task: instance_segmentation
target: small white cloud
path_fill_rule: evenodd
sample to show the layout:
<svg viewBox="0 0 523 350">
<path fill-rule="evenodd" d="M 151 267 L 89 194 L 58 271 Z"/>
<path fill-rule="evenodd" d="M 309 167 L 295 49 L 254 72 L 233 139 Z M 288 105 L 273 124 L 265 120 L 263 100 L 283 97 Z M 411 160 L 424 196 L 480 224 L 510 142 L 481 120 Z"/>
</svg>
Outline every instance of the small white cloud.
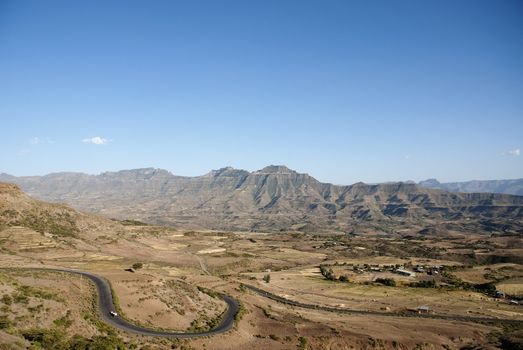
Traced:
<svg viewBox="0 0 523 350">
<path fill-rule="evenodd" d="M 508 151 L 503 153 L 504 155 L 513 156 L 520 156 L 521 152 L 519 148 L 515 149 L 509 150 Z"/>
<path fill-rule="evenodd" d="M 30 139 L 29 142 L 31 145 L 46 144 L 53 144 L 57 143 L 52 139 L 47 137 L 45 139 L 38 137 L 34 137 Z"/>
<path fill-rule="evenodd" d="M 83 139 L 82 142 L 97 145 L 104 145 L 110 142 L 110 140 L 97 136 L 89 138 L 87 138 Z"/>
<path fill-rule="evenodd" d="M 34 137 L 29 140 L 30 144 L 35 145 L 41 143 L 41 139 L 38 137 Z"/>
<path fill-rule="evenodd" d="M 411 157 L 411 155 L 407 155 L 409 154 L 405 155 L 404 154 L 404 159 L 407 160 L 409 160 Z"/>
</svg>

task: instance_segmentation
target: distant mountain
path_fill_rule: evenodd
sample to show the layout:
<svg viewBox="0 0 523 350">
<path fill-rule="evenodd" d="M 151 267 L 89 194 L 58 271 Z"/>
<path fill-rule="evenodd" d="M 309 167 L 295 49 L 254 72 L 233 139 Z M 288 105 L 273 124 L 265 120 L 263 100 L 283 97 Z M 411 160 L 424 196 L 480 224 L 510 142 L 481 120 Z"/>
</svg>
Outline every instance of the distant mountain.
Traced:
<svg viewBox="0 0 523 350">
<path fill-rule="evenodd" d="M 119 219 L 135 219 L 158 224 L 166 224 L 188 228 L 205 228 L 229 230 L 273 231 L 286 230 L 317 232 L 394 232 L 401 230 L 432 232 L 440 230 L 451 230 L 483 232 L 500 231 L 523 232 L 523 197 L 499 194 L 480 194 L 452 193 L 440 190 L 424 188 L 412 183 L 392 183 L 371 185 L 360 183 L 349 186 L 339 186 L 320 182 L 307 174 L 302 174 L 283 166 L 269 166 L 257 171 L 251 172 L 228 167 L 212 171 L 205 175 L 194 177 L 176 176 L 165 170 L 151 168 L 108 172 L 97 175 L 89 175 L 81 173 L 56 173 L 43 176 L 18 177 L 2 174 L 0 180 L 18 183 L 24 191 L 37 198 L 55 202 L 65 202 L 79 209 Z"/>
<path fill-rule="evenodd" d="M 428 188 L 445 190 L 453 192 L 482 193 L 496 193 L 518 195 L 523 196 L 523 179 L 499 180 L 475 180 L 463 182 L 440 183 L 437 179 L 429 179 L 424 181 L 418 182 L 420 186 Z"/>
</svg>

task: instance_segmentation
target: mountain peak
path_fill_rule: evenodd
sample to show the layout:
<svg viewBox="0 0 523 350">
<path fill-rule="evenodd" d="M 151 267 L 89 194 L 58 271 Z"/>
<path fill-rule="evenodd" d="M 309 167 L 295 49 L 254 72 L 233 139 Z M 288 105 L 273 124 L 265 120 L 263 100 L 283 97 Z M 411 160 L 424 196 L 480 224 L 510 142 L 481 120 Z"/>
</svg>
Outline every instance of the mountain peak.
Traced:
<svg viewBox="0 0 523 350">
<path fill-rule="evenodd" d="M 429 179 L 423 181 L 421 181 L 418 183 L 422 186 L 427 187 L 439 186 L 441 184 L 437 179 L 433 178 Z"/>
<path fill-rule="evenodd" d="M 523 229 L 523 197 L 491 194 L 473 194 L 461 193 L 455 196 L 444 191 L 419 188 L 416 184 L 400 182 L 368 185 L 360 183 L 349 186 L 338 186 L 319 182 L 309 175 L 298 173 L 282 165 L 271 165 L 253 173 L 228 167 L 217 170 L 202 177 L 181 177 L 158 174 L 158 170 L 146 169 L 97 175 L 86 178 L 85 174 L 65 174 L 59 177 L 22 177 L 4 182 L 16 182 L 31 195 L 37 198 L 72 204 L 78 208 L 116 218 L 132 218 L 153 223 L 178 225 L 188 228 L 198 227 L 222 230 L 293 230 L 300 225 L 314 225 L 306 230 L 331 231 L 345 231 L 370 224 L 374 228 L 384 227 L 386 230 L 409 227 L 419 230 L 420 225 L 452 222 L 458 225 L 464 223 L 467 230 L 519 232 Z M 0 190 L 1 199 L 18 198 L 19 189 L 13 185 L 3 184 Z"/>
<path fill-rule="evenodd" d="M 297 172 L 295 171 L 290 169 L 284 165 L 269 165 L 260 170 L 259 170 L 254 173 L 261 174 L 294 174 Z"/>
</svg>

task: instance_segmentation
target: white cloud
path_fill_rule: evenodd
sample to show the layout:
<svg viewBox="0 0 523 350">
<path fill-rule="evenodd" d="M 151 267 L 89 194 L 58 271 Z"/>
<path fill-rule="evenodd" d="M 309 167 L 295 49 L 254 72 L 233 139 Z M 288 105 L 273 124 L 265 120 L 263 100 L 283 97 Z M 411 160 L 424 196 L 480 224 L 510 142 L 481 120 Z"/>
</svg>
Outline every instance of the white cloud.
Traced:
<svg viewBox="0 0 523 350">
<path fill-rule="evenodd" d="M 504 152 L 505 155 L 514 156 L 520 156 L 521 152 L 519 148 L 515 149 L 509 150 L 506 152 Z"/>
<path fill-rule="evenodd" d="M 89 138 L 87 138 L 83 139 L 82 142 L 97 145 L 104 145 L 110 142 L 112 140 L 110 140 L 97 136 Z"/>
<path fill-rule="evenodd" d="M 32 137 L 29 141 L 29 143 L 32 145 L 45 144 L 53 144 L 57 143 L 52 139 L 47 137 L 45 139 L 38 137 Z"/>
<path fill-rule="evenodd" d="M 41 139 L 38 137 L 34 137 L 29 140 L 30 144 L 35 145 L 41 143 Z"/>
</svg>

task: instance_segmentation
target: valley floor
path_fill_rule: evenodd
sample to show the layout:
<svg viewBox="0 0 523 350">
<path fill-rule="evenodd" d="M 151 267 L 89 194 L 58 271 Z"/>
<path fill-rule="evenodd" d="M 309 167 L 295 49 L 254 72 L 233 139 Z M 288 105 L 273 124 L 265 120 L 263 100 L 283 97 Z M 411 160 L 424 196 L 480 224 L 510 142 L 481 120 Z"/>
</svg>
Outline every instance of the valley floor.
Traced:
<svg viewBox="0 0 523 350">
<path fill-rule="evenodd" d="M 155 226 L 130 225 L 111 236 L 106 233 L 82 238 L 42 234 L 23 227 L 10 227 L 0 231 L 0 267 L 5 268 L 0 271 L 0 349 L 25 349 L 39 344 L 44 348 L 81 348 L 82 344 L 98 342 L 101 349 L 106 344 L 132 349 L 378 349 L 460 349 L 477 347 L 494 349 L 513 344 L 521 344 L 523 324 L 523 260 L 523 239 L 517 236 L 483 236 L 448 232 L 448 236 L 363 236 L 317 235 L 290 233 L 260 234 L 207 231 L 196 232 Z M 230 295 L 242 304 L 233 330 L 220 335 L 191 339 L 175 339 L 137 336 L 108 326 L 99 319 L 96 306 L 96 290 L 86 278 L 56 272 L 12 269 L 14 267 L 62 267 L 89 271 L 110 280 L 121 314 L 132 322 L 150 328 L 183 331 L 204 331 L 215 326 L 226 308 L 225 303 L 214 292 Z M 248 289 L 247 285 L 268 292 L 282 300 Z M 358 310 L 362 313 L 333 312 L 327 308 Z M 317 309 L 300 307 L 299 304 L 318 305 Z"/>
</svg>

